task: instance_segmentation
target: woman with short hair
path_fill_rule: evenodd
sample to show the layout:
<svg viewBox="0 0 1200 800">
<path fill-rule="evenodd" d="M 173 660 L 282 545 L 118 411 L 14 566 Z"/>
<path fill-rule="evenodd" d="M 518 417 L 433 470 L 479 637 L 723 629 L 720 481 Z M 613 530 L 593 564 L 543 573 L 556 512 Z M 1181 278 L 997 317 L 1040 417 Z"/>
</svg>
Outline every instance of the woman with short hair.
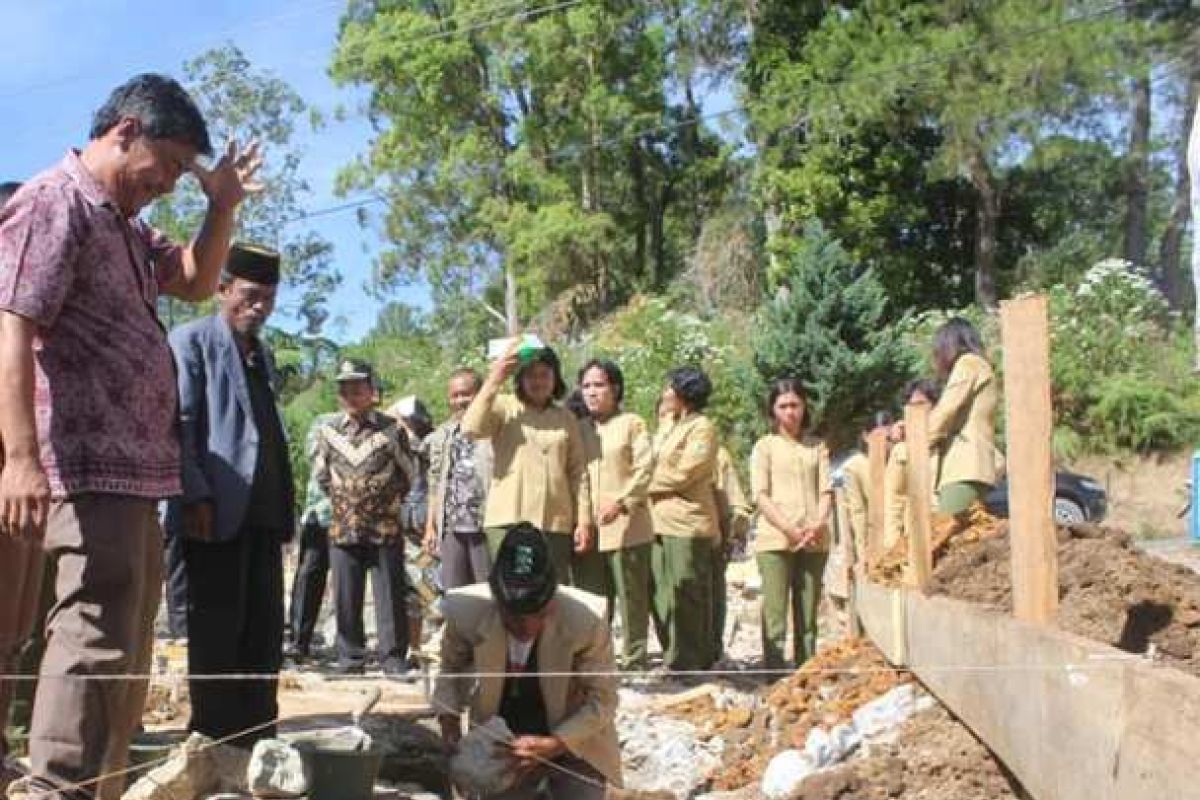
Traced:
<svg viewBox="0 0 1200 800">
<path fill-rule="evenodd" d="M 597 583 L 582 587 L 606 598 L 610 623 L 616 607 L 620 608 L 624 649 L 619 661 L 623 669 L 644 671 L 647 666 L 651 548 L 654 535 L 647 493 L 653 465 L 651 440 L 645 423 L 639 415 L 622 410 L 624 379 L 619 366 L 610 360 L 592 359 L 580 369 L 578 379 L 582 401 L 589 417 L 580 424 L 588 461 L 589 486 L 598 530 L 596 569 L 589 571 Z"/>
<path fill-rule="evenodd" d="M 660 419 L 666 414 L 672 420 L 657 444 L 656 459 L 649 488 L 654 535 L 652 550 L 653 616 L 668 670 L 704 670 L 714 662 L 712 575 L 714 555 L 713 541 L 719 534 L 714 480 L 718 450 L 716 428 L 703 413 L 713 388 L 704 371 L 690 367 L 675 368 L 666 377 Z"/>
<path fill-rule="evenodd" d="M 544 531 L 560 582 L 573 585 L 580 579 L 576 556 L 592 549 L 592 512 L 583 442 L 575 416 L 557 403 L 567 393 L 558 356 L 550 347 L 543 347 L 525 356 L 518 355 L 519 337 L 492 366 L 487 379 L 465 413 L 461 428 L 468 437 L 492 441 L 494 463 L 484 522 L 489 551 L 493 560 L 507 530 L 525 521 Z M 508 378 L 513 377 L 514 395 L 500 393 Z"/>
</svg>

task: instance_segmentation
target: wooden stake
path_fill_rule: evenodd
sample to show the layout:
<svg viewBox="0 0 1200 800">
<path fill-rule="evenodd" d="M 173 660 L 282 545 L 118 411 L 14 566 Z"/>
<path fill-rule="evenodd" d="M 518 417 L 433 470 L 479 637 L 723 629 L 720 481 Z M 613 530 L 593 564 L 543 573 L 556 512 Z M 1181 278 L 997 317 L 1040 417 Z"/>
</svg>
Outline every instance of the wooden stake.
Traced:
<svg viewBox="0 0 1200 800">
<path fill-rule="evenodd" d="M 881 555 L 883 547 L 885 520 L 885 480 L 887 453 L 887 431 L 883 428 L 877 428 L 868 435 L 869 485 L 868 526 L 866 552 L 858 557 L 860 568 L 859 574 L 867 574 L 863 571 L 875 564 Z"/>
<path fill-rule="evenodd" d="M 1056 615 L 1058 603 L 1058 580 L 1056 530 L 1054 515 L 1054 474 L 1052 444 L 1053 424 L 1049 364 L 1048 304 L 1045 295 L 1029 295 L 1002 303 L 1000 313 L 1004 353 L 1005 397 L 1008 450 L 1008 484 L 1012 562 L 1014 615 L 1020 619 L 1037 622 L 1051 622 Z"/>
<path fill-rule="evenodd" d="M 908 503 L 912 524 L 908 539 L 909 584 L 922 591 L 927 588 L 932 572 L 931 527 L 931 499 L 933 494 L 930 461 L 928 425 L 929 407 L 928 403 L 909 403 L 905 409 L 905 437 L 908 454 L 908 470 L 907 481 Z"/>
</svg>

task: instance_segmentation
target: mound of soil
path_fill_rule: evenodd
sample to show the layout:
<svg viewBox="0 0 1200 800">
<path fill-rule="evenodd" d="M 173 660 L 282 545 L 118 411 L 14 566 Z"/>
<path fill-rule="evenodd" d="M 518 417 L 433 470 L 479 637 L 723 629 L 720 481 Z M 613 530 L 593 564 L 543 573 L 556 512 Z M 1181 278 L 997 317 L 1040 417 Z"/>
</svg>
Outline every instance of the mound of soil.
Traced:
<svg viewBox="0 0 1200 800">
<path fill-rule="evenodd" d="M 1137 550 L 1124 532 L 1096 526 L 1081 525 L 1058 528 L 1059 610 L 1057 625 L 1063 629 L 1139 655 L 1151 649 L 1165 662 L 1188 673 L 1200 676 L 1200 575 L 1184 566 L 1171 564 Z M 992 536 L 954 544 L 935 565 L 930 592 L 982 604 L 1008 612 L 1012 611 L 1010 542 L 1006 527 Z"/>
<path fill-rule="evenodd" d="M 786 748 L 803 748 L 811 728 L 818 725 L 828 729 L 849 720 L 857 708 L 912 679 L 909 673 L 891 668 L 874 645 L 863 639 L 845 639 L 822 650 L 795 673 L 767 687 L 755 707 L 718 710 L 712 697 L 704 697 L 669 711 L 690 720 L 708 736 L 719 736 L 724 740 L 723 765 L 710 777 L 709 786 L 714 790 L 732 790 L 759 781 L 772 757 Z"/>
<path fill-rule="evenodd" d="M 943 708 L 939 706 L 915 716 L 903 725 L 895 742 L 875 747 L 870 755 L 850 761 L 836 768 L 812 775 L 802 783 L 798 796 L 808 800 L 1018 800 L 1022 795 L 994 757 L 969 731 Z"/>
</svg>

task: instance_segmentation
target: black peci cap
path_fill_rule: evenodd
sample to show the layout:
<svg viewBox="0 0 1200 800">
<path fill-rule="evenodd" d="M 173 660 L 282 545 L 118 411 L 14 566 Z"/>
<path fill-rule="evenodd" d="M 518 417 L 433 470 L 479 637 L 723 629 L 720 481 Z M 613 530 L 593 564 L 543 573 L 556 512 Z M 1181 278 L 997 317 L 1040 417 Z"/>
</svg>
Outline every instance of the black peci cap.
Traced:
<svg viewBox="0 0 1200 800">
<path fill-rule="evenodd" d="M 232 276 L 244 279 L 258 284 L 274 286 L 280 282 L 281 268 L 281 257 L 278 252 L 261 246 L 245 243 L 236 243 L 230 246 L 225 268 L 225 272 Z"/>
<path fill-rule="evenodd" d="M 500 545 L 489 579 L 492 594 L 503 610 L 518 616 L 536 614 L 548 604 L 557 589 L 557 582 L 545 534 L 530 523 L 522 522 L 510 529 Z"/>
</svg>

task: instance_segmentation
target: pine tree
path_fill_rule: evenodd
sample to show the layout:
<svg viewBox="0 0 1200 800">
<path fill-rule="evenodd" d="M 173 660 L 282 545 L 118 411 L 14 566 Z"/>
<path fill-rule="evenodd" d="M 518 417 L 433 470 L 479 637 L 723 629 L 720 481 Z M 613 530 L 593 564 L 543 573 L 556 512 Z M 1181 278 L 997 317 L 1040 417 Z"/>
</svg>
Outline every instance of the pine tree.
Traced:
<svg viewBox="0 0 1200 800">
<path fill-rule="evenodd" d="M 900 389 L 914 372 L 913 358 L 888 318 L 886 293 L 875 274 L 856 265 L 839 242 L 816 223 L 810 223 L 795 248 L 781 257 L 770 299 L 760 309 L 755 340 L 755 366 L 759 377 L 766 383 L 780 377 L 798 377 L 809 392 L 811 420 L 834 447 L 852 444 L 857 427 L 872 412 L 891 408 Z"/>
</svg>

